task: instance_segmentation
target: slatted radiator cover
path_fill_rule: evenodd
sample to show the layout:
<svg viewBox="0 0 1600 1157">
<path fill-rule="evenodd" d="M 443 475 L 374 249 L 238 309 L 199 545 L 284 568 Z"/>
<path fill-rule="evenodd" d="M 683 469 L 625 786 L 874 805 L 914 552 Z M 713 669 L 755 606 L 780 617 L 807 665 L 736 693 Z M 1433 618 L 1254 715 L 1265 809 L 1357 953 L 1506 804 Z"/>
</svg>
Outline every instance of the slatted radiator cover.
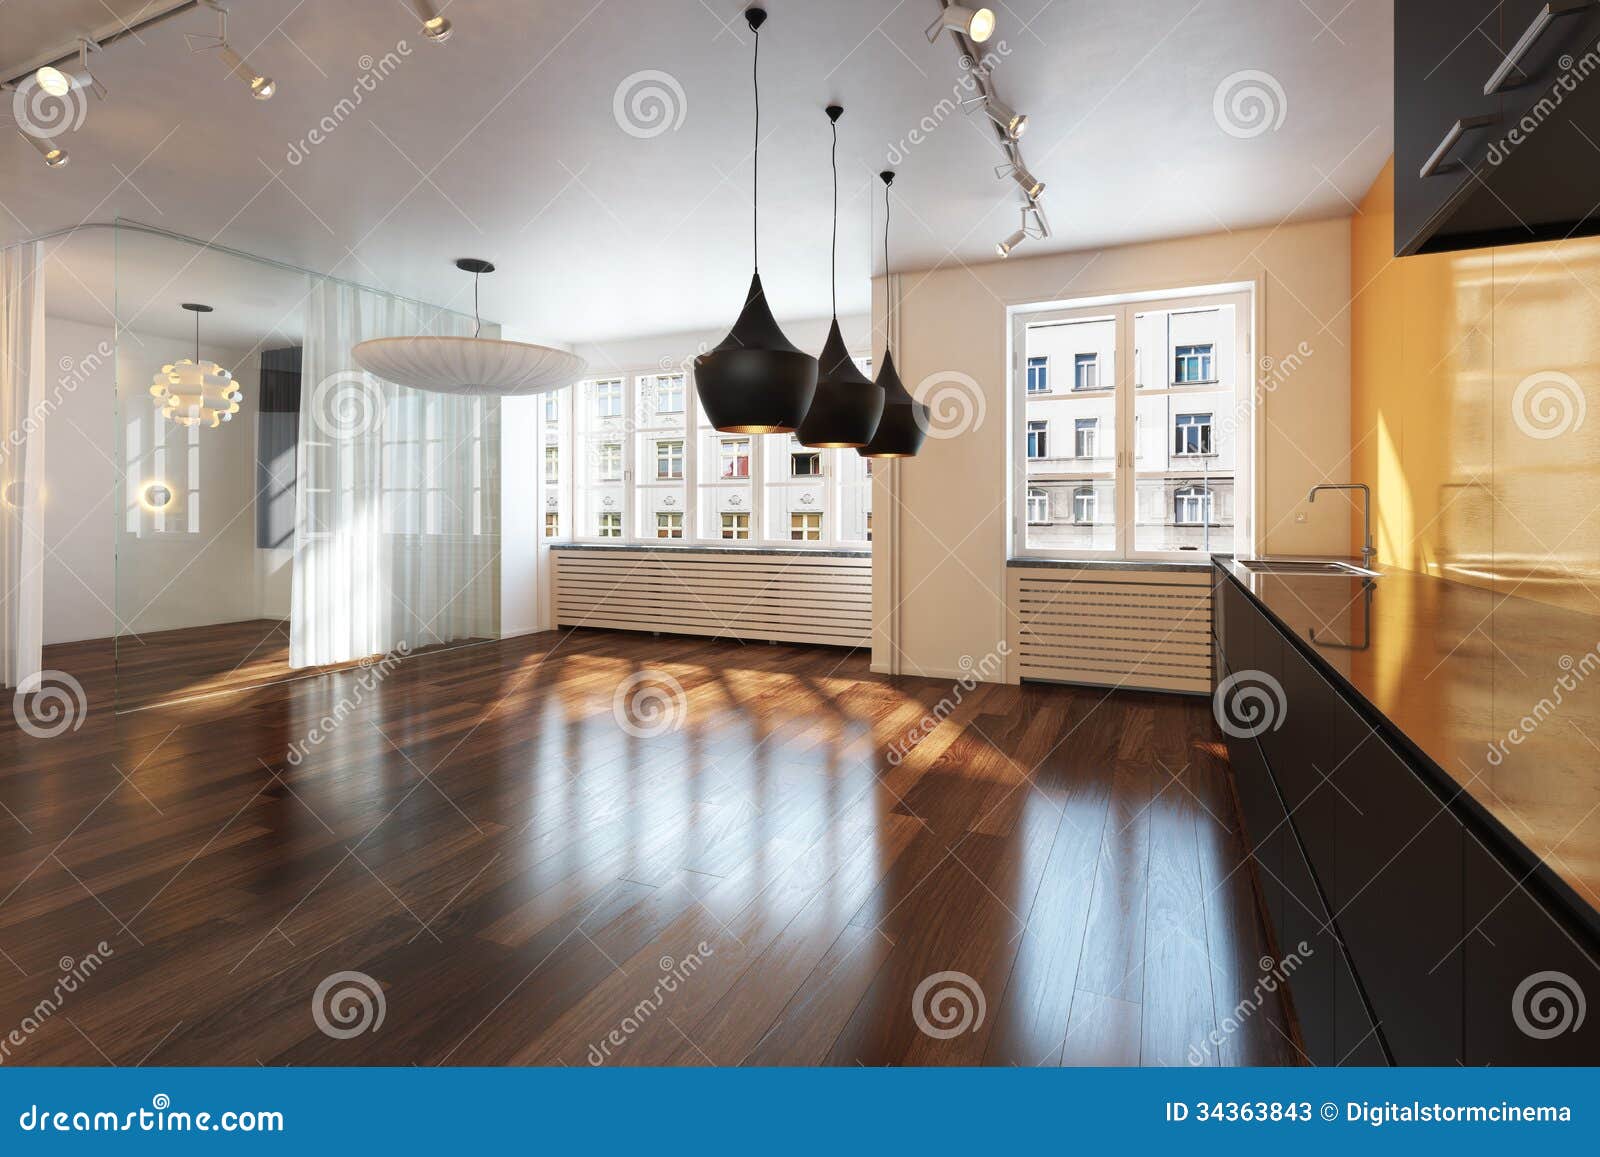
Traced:
<svg viewBox="0 0 1600 1157">
<path fill-rule="evenodd" d="M 552 551 L 557 624 L 682 634 L 755 641 L 776 641 L 867 647 L 872 643 L 871 557 L 840 557 L 803 553 L 665 552 L 617 549 L 589 550 L 556 548 Z"/>
<path fill-rule="evenodd" d="M 1012 567 L 1008 570 L 1010 601 L 1016 617 L 1016 673 L 1022 677 L 1106 686 L 1209 694 L 1212 686 L 1211 607 L 1210 571 L 1090 570 Z"/>
</svg>

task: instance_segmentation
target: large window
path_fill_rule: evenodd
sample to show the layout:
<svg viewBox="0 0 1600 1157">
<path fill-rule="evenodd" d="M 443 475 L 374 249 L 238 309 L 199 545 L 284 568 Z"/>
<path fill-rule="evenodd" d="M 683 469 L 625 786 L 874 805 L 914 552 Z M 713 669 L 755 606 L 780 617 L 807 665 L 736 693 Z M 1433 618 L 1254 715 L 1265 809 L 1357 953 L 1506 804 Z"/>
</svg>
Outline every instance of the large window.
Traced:
<svg viewBox="0 0 1600 1157">
<path fill-rule="evenodd" d="M 865 547 L 868 541 L 871 500 L 870 464 L 853 450 L 808 449 L 789 436 L 728 435 L 711 429 L 700 409 L 689 374 L 652 371 L 587 380 L 562 395 L 572 401 L 556 405 L 546 426 L 546 465 L 548 509 L 559 513 L 558 523 L 573 539 L 651 543 L 666 539 L 713 545 L 749 544 Z M 556 430 L 564 440 L 550 441 Z"/>
<path fill-rule="evenodd" d="M 1017 351 L 1012 460 L 1020 464 L 1013 499 L 1014 550 L 1020 554 L 1063 558 L 1086 557 L 1195 559 L 1249 545 L 1253 359 L 1251 352 L 1252 289 L 1242 287 L 1206 294 L 1143 294 L 1090 305 L 1013 310 L 1013 340 Z M 1039 393 L 1031 370 L 1040 360 L 1073 367 L 1073 389 Z M 1050 430 L 1072 443 L 1051 451 Z"/>
</svg>

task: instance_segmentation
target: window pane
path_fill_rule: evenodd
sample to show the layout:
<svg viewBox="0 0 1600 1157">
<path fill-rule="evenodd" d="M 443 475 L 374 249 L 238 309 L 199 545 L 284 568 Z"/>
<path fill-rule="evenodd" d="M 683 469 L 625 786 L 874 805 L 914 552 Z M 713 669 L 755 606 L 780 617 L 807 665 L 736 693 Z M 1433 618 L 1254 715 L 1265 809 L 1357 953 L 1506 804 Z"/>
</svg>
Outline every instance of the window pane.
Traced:
<svg viewBox="0 0 1600 1157">
<path fill-rule="evenodd" d="M 1136 401 L 1135 492 L 1134 550 L 1204 553 L 1233 550 L 1235 513 L 1234 485 L 1236 435 L 1242 424 L 1236 385 L 1248 389 L 1248 366 L 1241 370 L 1233 354 L 1237 321 L 1234 305 L 1168 311 L 1149 310 L 1135 318 L 1145 383 Z"/>
<path fill-rule="evenodd" d="M 1024 499 L 1027 547 L 1055 551 L 1110 551 L 1116 548 L 1116 415 L 1114 363 L 1117 325 L 1114 317 L 1034 324 L 1026 328 L 1026 356 L 1030 367 L 1038 360 L 1073 369 L 1071 389 L 1025 398 L 1024 450 L 1027 461 L 1027 490 Z"/>
</svg>

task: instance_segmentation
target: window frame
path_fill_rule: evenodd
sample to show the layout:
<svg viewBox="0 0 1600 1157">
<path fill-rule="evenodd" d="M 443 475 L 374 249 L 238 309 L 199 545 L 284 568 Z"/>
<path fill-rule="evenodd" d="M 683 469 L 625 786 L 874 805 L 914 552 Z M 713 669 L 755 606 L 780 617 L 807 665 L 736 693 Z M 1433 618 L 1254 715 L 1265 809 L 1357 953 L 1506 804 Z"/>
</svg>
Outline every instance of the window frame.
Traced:
<svg viewBox="0 0 1600 1157">
<path fill-rule="evenodd" d="M 1165 473 L 1168 456 L 1161 454 L 1160 471 L 1143 461 L 1138 433 L 1138 403 L 1141 398 L 1190 393 L 1212 395 L 1196 413 L 1211 412 L 1211 453 L 1186 456 L 1197 478 L 1203 475 L 1205 461 L 1219 456 L 1218 432 L 1232 422 L 1231 469 L 1203 482 L 1212 495 L 1208 526 L 1217 526 L 1216 481 L 1232 480 L 1232 551 L 1241 553 L 1255 550 L 1262 498 L 1256 486 L 1261 450 L 1260 393 L 1256 370 L 1262 296 L 1260 279 L 1247 281 L 1008 306 L 1007 362 L 1011 375 L 1006 393 L 1009 455 L 1008 509 L 1011 557 L 1021 559 L 1135 561 L 1172 561 L 1203 565 L 1209 563 L 1209 551 L 1137 549 L 1138 485 Z M 1027 490 L 1041 481 L 1028 475 L 1029 466 L 1045 459 L 1029 455 L 1029 423 L 1050 420 L 1028 417 L 1028 405 L 1042 396 L 1027 392 L 1028 327 L 1109 318 L 1116 320 L 1112 382 L 1100 382 L 1100 393 L 1114 393 L 1114 444 L 1096 448 L 1116 465 L 1103 479 L 1116 487 L 1110 509 L 1100 502 L 1097 517 L 1115 522 L 1114 543 L 1105 549 L 1028 546 Z M 1153 309 L 1175 314 L 1233 306 L 1231 401 L 1214 397 L 1224 388 L 1221 380 L 1179 383 L 1152 388 L 1139 386 L 1135 316 Z M 1227 340 L 1220 333 L 1213 345 L 1213 373 L 1219 372 Z M 1175 363 L 1165 351 L 1161 360 L 1170 370 Z M 1174 435 L 1162 431 L 1170 450 Z"/>
<path fill-rule="evenodd" d="M 1027 489 L 1027 515 L 1028 525 L 1037 526 L 1045 526 L 1053 524 L 1050 516 L 1049 493 L 1040 487 L 1030 486 Z M 1037 504 L 1042 504 L 1042 515 L 1036 512 Z"/>
<path fill-rule="evenodd" d="M 684 411 L 661 413 L 657 408 L 664 371 L 655 365 L 629 367 L 584 379 L 565 392 L 564 411 L 572 416 L 559 430 L 561 523 L 570 532 L 559 541 L 645 549 L 665 544 L 657 535 L 655 498 L 668 491 L 682 497 L 682 539 L 671 539 L 671 545 L 710 552 L 764 547 L 800 550 L 871 551 L 870 524 L 860 538 L 842 538 L 841 531 L 868 520 L 873 492 L 870 463 L 849 450 L 814 450 L 796 445 L 793 451 L 816 456 L 817 474 L 792 475 L 792 459 L 775 457 L 790 452 L 790 435 L 727 435 L 707 428 L 691 375 L 684 375 Z M 791 539 L 789 519 L 793 499 L 801 490 L 816 493 L 816 505 L 803 513 L 822 514 L 820 538 Z M 682 478 L 657 476 L 657 442 L 684 442 Z M 620 381 L 621 414 L 604 419 L 598 415 L 614 410 L 589 391 L 600 384 Z M 748 538 L 723 539 L 721 513 L 742 514 Z M 745 453 L 727 458 L 744 466 L 743 474 L 721 475 L 724 446 L 741 446 Z M 621 470 L 600 471 L 599 464 L 616 467 L 613 457 L 598 458 L 600 445 L 618 444 Z M 749 501 L 748 507 L 728 511 L 724 499 L 733 491 Z M 600 533 L 602 515 L 612 519 L 612 528 Z M 615 507 L 602 507 L 601 498 L 615 499 Z M 847 464 L 837 459 L 846 453 L 856 460 Z M 546 495 L 558 487 L 546 484 Z"/>
<path fill-rule="evenodd" d="M 1026 393 L 1030 396 L 1050 393 L 1050 359 L 1048 355 L 1035 355 L 1027 358 L 1026 371 Z M 1035 388 L 1035 370 L 1041 371 L 1037 378 L 1042 384 Z"/>
<path fill-rule="evenodd" d="M 1098 448 L 1099 417 L 1074 418 L 1074 457 L 1080 459 L 1091 459 L 1099 457 Z M 1084 447 L 1087 443 L 1088 453 L 1084 453 Z"/>
<path fill-rule="evenodd" d="M 1219 380 L 1215 375 L 1215 342 L 1197 342 L 1174 346 L 1170 382 L 1175 386 L 1214 384 Z M 1180 376 L 1179 365 L 1193 358 L 1203 372 L 1202 376 L 1193 378 Z"/>
<path fill-rule="evenodd" d="M 1103 389 L 1100 383 L 1100 367 L 1098 351 L 1089 352 L 1074 354 L 1074 365 L 1073 392 L 1078 393 L 1096 392 Z M 1082 384 L 1085 378 L 1085 370 L 1091 371 L 1092 384 Z"/>
<path fill-rule="evenodd" d="M 1173 414 L 1173 436 L 1170 453 L 1175 457 L 1192 458 L 1215 457 L 1217 453 L 1215 439 L 1215 411 L 1196 411 L 1177 412 Z M 1180 431 L 1197 430 L 1198 449 L 1192 450 L 1182 449 L 1179 445 L 1188 443 L 1189 439 L 1181 436 Z M 1196 419 L 1205 418 L 1203 422 L 1184 422 L 1184 419 Z"/>
</svg>

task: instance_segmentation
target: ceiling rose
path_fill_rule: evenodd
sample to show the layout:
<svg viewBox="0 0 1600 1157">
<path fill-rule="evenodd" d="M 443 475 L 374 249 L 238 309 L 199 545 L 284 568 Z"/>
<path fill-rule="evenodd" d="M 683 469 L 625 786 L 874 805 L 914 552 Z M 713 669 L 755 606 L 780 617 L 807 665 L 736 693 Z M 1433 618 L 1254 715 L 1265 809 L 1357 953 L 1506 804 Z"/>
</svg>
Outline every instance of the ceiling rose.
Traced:
<svg viewBox="0 0 1600 1157">
<path fill-rule="evenodd" d="M 474 274 L 474 302 L 475 332 L 473 336 L 410 336 L 373 339 L 357 344 L 351 353 L 361 368 L 379 378 L 407 387 L 445 394 L 511 396 L 551 392 L 573 384 L 585 372 L 587 361 L 567 351 L 535 344 L 482 338 L 479 333 L 477 278 L 495 269 L 488 261 L 463 258 L 456 262 L 457 268 Z"/>
</svg>

